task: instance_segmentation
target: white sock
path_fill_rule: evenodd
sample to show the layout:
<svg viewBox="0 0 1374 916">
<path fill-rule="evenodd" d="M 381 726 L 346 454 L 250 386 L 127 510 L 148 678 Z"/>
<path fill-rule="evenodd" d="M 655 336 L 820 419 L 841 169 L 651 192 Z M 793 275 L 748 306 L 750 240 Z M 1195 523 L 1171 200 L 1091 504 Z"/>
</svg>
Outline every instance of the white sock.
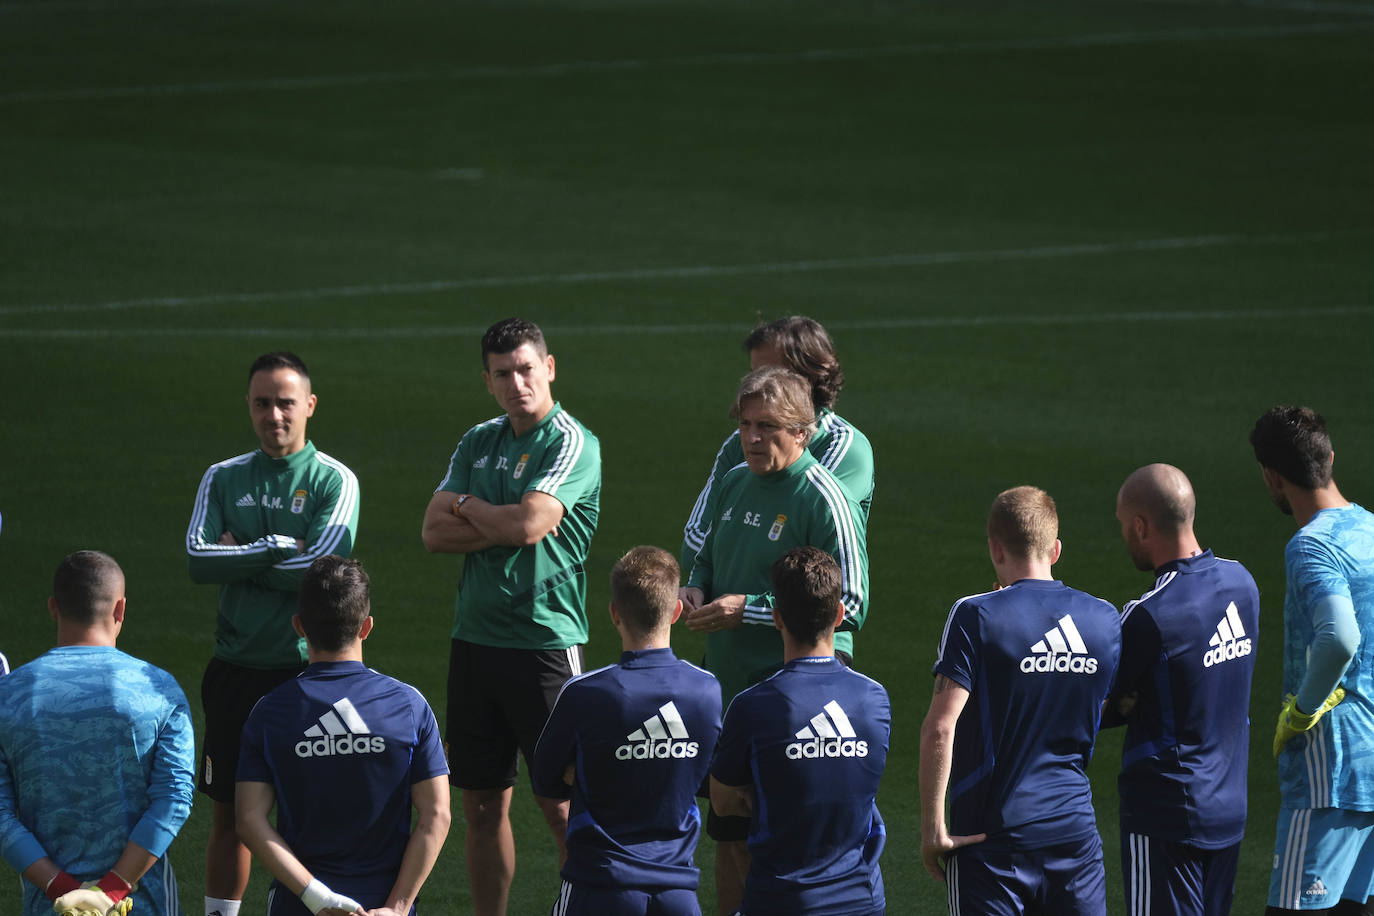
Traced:
<svg viewBox="0 0 1374 916">
<path fill-rule="evenodd" d="M 238 916 L 242 904 L 242 900 L 228 900 L 206 896 L 204 900 L 205 904 L 205 916 Z"/>
</svg>

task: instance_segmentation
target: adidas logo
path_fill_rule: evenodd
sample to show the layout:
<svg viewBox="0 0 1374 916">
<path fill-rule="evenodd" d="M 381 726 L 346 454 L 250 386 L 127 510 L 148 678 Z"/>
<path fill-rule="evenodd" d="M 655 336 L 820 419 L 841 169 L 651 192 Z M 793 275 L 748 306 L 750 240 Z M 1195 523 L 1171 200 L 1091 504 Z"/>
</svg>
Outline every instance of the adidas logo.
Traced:
<svg viewBox="0 0 1374 916">
<path fill-rule="evenodd" d="M 242 496 L 236 501 L 235 505 L 240 508 L 253 507 L 257 504 L 253 495 L 250 493 Z"/>
<path fill-rule="evenodd" d="M 615 754 L 617 760 L 636 760 L 678 758 L 695 758 L 699 752 L 699 743 L 691 740 L 679 712 L 670 700 L 658 709 L 657 714 L 644 721 L 642 727 L 627 735 L 627 743 L 618 747 Z"/>
<path fill-rule="evenodd" d="M 721 516 L 720 521 L 725 522 L 731 520 L 732 516 L 733 506 L 727 508 Z"/>
<path fill-rule="evenodd" d="M 1046 632 L 1044 638 L 1033 645 L 1030 650 L 1033 654 L 1022 658 L 1019 668 L 1024 673 L 1042 673 L 1059 672 L 1094 674 L 1098 669 L 1098 660 L 1087 655 L 1088 649 L 1069 614 L 1057 620 L 1057 626 Z"/>
<path fill-rule="evenodd" d="M 1315 897 L 1326 896 L 1328 892 L 1320 878 L 1317 878 L 1303 893 L 1303 897 Z"/>
<path fill-rule="evenodd" d="M 488 456 L 484 455 L 473 463 L 472 469 L 480 469 L 485 468 L 488 462 Z"/>
<path fill-rule="evenodd" d="M 813 716 L 807 726 L 796 732 L 795 737 L 801 740 L 787 745 L 785 751 L 788 760 L 848 757 L 866 757 L 868 753 L 867 741 L 857 739 L 856 733 L 846 714 L 837 702 L 833 700 L 823 706 L 823 711 Z"/>
<path fill-rule="evenodd" d="M 1203 662 L 1204 667 L 1211 667 L 1216 664 L 1249 655 L 1252 651 L 1252 642 L 1246 635 L 1235 603 L 1231 602 L 1226 609 L 1225 615 L 1218 625 L 1216 632 L 1208 642 L 1213 647 L 1204 654 Z M 1314 886 L 1321 885 L 1319 880 Z M 1325 893 L 1324 887 L 1321 892 Z"/>
<path fill-rule="evenodd" d="M 295 752 L 298 757 L 305 758 L 341 755 L 382 753 L 385 749 L 385 740 L 380 736 L 371 735 L 370 730 L 350 701 L 345 697 L 333 704 L 330 710 L 320 717 L 319 723 L 304 730 L 305 739 L 296 743 Z"/>
</svg>

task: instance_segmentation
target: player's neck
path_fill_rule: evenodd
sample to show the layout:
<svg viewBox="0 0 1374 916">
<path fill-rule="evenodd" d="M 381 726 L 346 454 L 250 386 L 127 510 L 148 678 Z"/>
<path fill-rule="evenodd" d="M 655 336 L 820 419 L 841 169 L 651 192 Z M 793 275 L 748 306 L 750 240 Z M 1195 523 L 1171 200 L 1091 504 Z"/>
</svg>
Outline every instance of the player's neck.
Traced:
<svg viewBox="0 0 1374 916">
<path fill-rule="evenodd" d="M 326 651 L 318 650 L 307 644 L 308 660 L 311 664 L 326 662 L 342 662 L 355 661 L 361 663 L 363 659 L 361 640 L 357 640 L 354 644 L 337 651 Z"/>
<path fill-rule="evenodd" d="M 114 647 L 116 643 L 116 634 L 99 625 L 93 626 L 81 626 L 59 621 L 57 641 L 57 647 L 86 646 L 93 646 Z"/>
<path fill-rule="evenodd" d="M 512 431 L 516 437 L 522 436 L 540 424 L 552 410 L 556 402 L 551 397 L 544 405 L 529 414 L 516 415 L 508 413 Z"/>
<path fill-rule="evenodd" d="M 621 631 L 622 647 L 623 651 L 630 652 L 670 648 L 670 634 L 668 630 L 645 635 L 632 633 L 622 627 Z"/>
<path fill-rule="evenodd" d="M 1199 555 L 1204 552 L 1199 543 L 1190 530 L 1154 552 L 1150 559 L 1156 570 L 1168 563 L 1191 558 Z"/>
<path fill-rule="evenodd" d="M 784 664 L 799 658 L 822 657 L 834 657 L 833 631 L 825 635 L 815 643 L 805 643 L 794 640 L 783 630 L 784 656 Z"/>
<path fill-rule="evenodd" d="M 1287 493 L 1294 517 L 1300 527 L 1306 526 L 1318 512 L 1328 509 L 1344 508 L 1350 504 L 1341 494 L 1334 481 L 1325 486 L 1314 490 L 1303 490 L 1293 487 Z"/>
</svg>

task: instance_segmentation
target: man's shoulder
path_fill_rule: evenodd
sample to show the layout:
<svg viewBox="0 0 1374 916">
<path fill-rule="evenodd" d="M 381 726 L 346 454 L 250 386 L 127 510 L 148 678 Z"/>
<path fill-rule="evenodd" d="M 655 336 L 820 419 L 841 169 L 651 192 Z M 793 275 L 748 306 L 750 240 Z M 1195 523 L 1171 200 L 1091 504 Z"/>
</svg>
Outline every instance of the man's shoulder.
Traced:
<svg viewBox="0 0 1374 916">
<path fill-rule="evenodd" d="M 311 461 L 324 471 L 343 477 L 349 480 L 356 481 L 356 476 L 348 466 L 338 459 L 316 448 L 311 457 Z"/>
<path fill-rule="evenodd" d="M 599 456 L 599 439 L 592 431 L 564 409 L 557 407 L 548 422 L 541 427 L 542 434 L 550 444 L 574 443 L 582 456 Z"/>
<path fill-rule="evenodd" d="M 256 449 L 214 462 L 207 468 L 206 476 L 213 476 L 220 473 L 251 464 L 260 452 Z"/>
<path fill-rule="evenodd" d="M 504 413 L 475 424 L 460 437 L 460 446 L 471 445 L 497 438 L 510 428 L 509 417 Z"/>
<path fill-rule="evenodd" d="M 871 441 L 859 427 L 832 411 L 821 419 L 818 439 L 824 440 L 828 445 L 833 442 L 842 442 L 859 454 L 866 453 L 872 455 Z"/>
</svg>

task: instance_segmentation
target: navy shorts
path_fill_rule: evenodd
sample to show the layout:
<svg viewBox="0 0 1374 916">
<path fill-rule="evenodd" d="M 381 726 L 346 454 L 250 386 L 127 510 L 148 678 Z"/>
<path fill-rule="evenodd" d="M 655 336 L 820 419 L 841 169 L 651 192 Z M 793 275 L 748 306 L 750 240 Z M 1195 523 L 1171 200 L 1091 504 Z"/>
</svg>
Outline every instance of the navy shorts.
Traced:
<svg viewBox="0 0 1374 916">
<path fill-rule="evenodd" d="M 576 884 L 564 880 L 561 885 L 559 896 L 549 916 L 701 916 L 701 911 L 695 890 L 679 888 L 651 890 L 602 888 Z"/>
<path fill-rule="evenodd" d="M 1100 838 L 1094 833 L 1084 840 L 1025 851 L 988 850 L 977 844 L 961 848 L 950 855 L 946 863 L 950 915 L 957 916 L 1106 916 L 1105 874 Z"/>
<path fill-rule="evenodd" d="M 1240 843 L 1217 849 L 1205 849 L 1137 834 L 1122 834 L 1121 850 L 1128 916 L 1211 916 L 1230 913 L 1239 861 Z"/>
<path fill-rule="evenodd" d="M 478 790 L 503 789 L 514 785 L 518 770 L 518 756 L 523 753 L 528 767 L 544 725 L 565 681 L 583 671 L 582 646 L 551 650 L 533 650 L 486 646 L 455 639 L 452 643 L 448 677 L 445 731 L 451 784 L 459 789 Z"/>
</svg>

